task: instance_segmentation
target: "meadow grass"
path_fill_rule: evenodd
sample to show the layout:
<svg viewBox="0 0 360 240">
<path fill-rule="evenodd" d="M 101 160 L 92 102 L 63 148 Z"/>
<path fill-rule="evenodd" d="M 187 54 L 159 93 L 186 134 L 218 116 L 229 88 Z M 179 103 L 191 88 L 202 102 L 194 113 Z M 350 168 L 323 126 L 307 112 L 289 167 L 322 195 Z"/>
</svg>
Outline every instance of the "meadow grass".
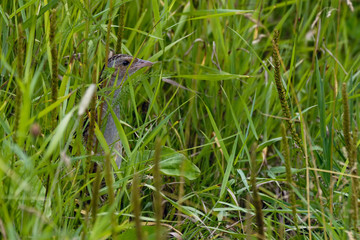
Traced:
<svg viewBox="0 0 360 240">
<path fill-rule="evenodd" d="M 5 239 L 246 239 L 355 239 L 360 238 L 358 196 L 358 123 L 360 114 L 358 110 L 360 49 L 359 7 L 353 1 L 327 0 L 312 1 L 210 0 L 175 1 L 109 0 L 43 0 L 15 1 L 3 0 L 0 5 L 0 238 Z M 121 117 L 115 119 L 123 150 L 121 169 L 116 168 L 115 158 L 102 135 L 101 124 L 95 117 L 102 101 L 109 101 L 101 88 L 91 97 L 94 84 L 98 86 L 100 73 L 107 60 L 107 54 L 124 53 L 155 62 L 151 69 L 141 69 L 127 80 L 121 99 Z M 81 137 L 87 120 L 83 115 L 90 115 L 90 139 L 85 143 Z M 91 106 L 82 113 L 84 105 Z"/>
</svg>

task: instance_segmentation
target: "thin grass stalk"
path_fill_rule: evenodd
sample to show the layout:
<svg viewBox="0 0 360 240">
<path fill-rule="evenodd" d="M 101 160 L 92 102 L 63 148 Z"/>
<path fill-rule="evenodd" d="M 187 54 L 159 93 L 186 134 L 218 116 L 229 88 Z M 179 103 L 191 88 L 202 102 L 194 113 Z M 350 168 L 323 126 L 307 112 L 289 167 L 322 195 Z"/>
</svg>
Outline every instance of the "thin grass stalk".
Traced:
<svg viewBox="0 0 360 240">
<path fill-rule="evenodd" d="M 297 218 L 296 203 L 295 196 L 294 192 L 292 188 L 293 184 L 292 177 L 291 169 L 290 154 L 290 148 L 287 140 L 286 129 L 284 124 L 282 124 L 281 127 L 282 133 L 282 137 L 283 155 L 285 160 L 286 174 L 287 181 L 288 185 L 288 189 L 289 193 L 291 206 L 293 217 L 293 221 L 296 228 L 297 234 L 299 237 L 300 233 Z"/>
<path fill-rule="evenodd" d="M 111 161 L 110 157 L 110 153 L 106 153 L 105 156 L 105 179 L 106 185 L 108 189 L 108 194 L 109 204 L 108 204 L 111 217 L 112 235 L 115 240 L 116 238 L 115 233 L 116 221 L 116 217 L 115 219 L 113 204 L 114 206 L 115 199 L 113 187 L 113 176 L 112 169 L 110 161 Z"/>
<path fill-rule="evenodd" d="M 358 191 L 357 186 L 358 182 L 356 178 L 352 177 L 351 178 L 351 202 L 350 206 L 351 208 L 349 212 L 350 217 L 351 217 L 353 228 L 354 231 L 359 232 L 358 227 L 357 229 L 358 219 Z"/>
<path fill-rule="evenodd" d="M 308 133 L 309 133 L 306 126 L 300 105 L 295 92 L 294 87 L 290 84 L 291 93 L 293 94 L 295 103 L 298 108 L 300 119 L 302 134 L 303 138 L 302 139 L 304 143 L 303 145 L 304 149 L 301 153 L 305 159 L 306 175 L 306 195 L 307 201 L 308 223 L 308 229 L 309 233 L 308 233 L 310 240 L 312 236 L 311 231 L 311 225 L 310 202 L 310 171 L 309 166 L 310 168 L 310 162 L 308 161 L 307 140 L 310 144 L 312 141 Z M 326 222 L 324 206 L 323 201 L 323 197 L 321 185 L 319 180 L 320 178 L 318 175 L 317 171 L 313 171 L 315 184 L 318 190 L 317 194 L 319 201 L 320 209 L 323 225 L 324 231 L 322 232 L 327 233 L 327 226 Z M 310 148 L 311 161 L 313 168 L 316 169 L 316 162 L 315 157 L 313 152 L 314 150 Z M 327 234 L 324 234 L 324 239 L 327 240 Z M 299 151 L 298 153 L 298 158 L 302 157 L 301 156 Z"/>
<path fill-rule="evenodd" d="M 248 239 L 252 239 L 252 234 L 253 232 L 251 227 L 252 223 L 252 217 L 251 213 L 252 211 L 250 205 L 250 194 L 247 194 L 246 196 L 245 207 L 247 210 L 245 215 L 245 219 L 244 228 L 243 230 L 245 234 L 247 240 Z"/>
<path fill-rule="evenodd" d="M 51 71 L 52 74 L 51 79 L 51 97 L 52 103 L 56 103 L 58 96 L 58 68 L 57 49 L 55 41 L 56 29 L 56 9 L 52 9 L 51 11 L 50 18 L 50 25 L 49 40 L 51 51 L 51 60 L 52 58 Z M 48 174 L 46 182 L 44 204 L 44 210 L 45 208 L 48 196 L 50 189 L 50 184 L 52 181 L 53 174 L 51 174 L 51 170 Z M 57 125 L 58 110 L 57 109 L 59 108 L 55 108 L 52 112 L 51 117 L 51 125 L 52 129 L 55 129 Z M 52 159 L 49 163 L 54 162 L 57 157 L 53 154 Z"/>
<path fill-rule="evenodd" d="M 343 115 L 343 130 L 345 145 L 349 161 L 350 175 L 357 175 L 356 166 L 357 151 L 356 147 L 357 135 L 356 137 L 357 131 L 356 129 L 352 138 L 350 130 L 351 129 L 350 125 L 351 123 L 349 105 L 347 91 L 346 83 L 343 83 L 342 88 L 342 100 L 344 112 Z M 352 222 L 354 231 L 357 231 L 358 210 L 357 185 L 357 179 L 351 176 L 351 188 L 352 192 L 351 203 L 351 208 L 349 212 Z"/>
<path fill-rule="evenodd" d="M 106 42 L 105 49 L 105 60 L 106 58 L 105 67 L 105 71 L 108 66 L 110 56 L 109 55 L 110 49 L 109 51 L 110 38 L 111 28 L 112 18 L 113 4 L 113 0 L 110 0 L 109 13 L 109 18 L 107 28 Z M 102 122 L 102 114 L 104 102 L 102 101 L 101 100 L 100 113 L 99 125 L 101 128 Z M 108 85 L 109 77 L 106 81 L 106 83 L 104 80 L 100 80 L 101 82 L 101 86 L 110 86 Z M 103 96 L 101 99 L 103 100 Z"/>
<path fill-rule="evenodd" d="M 154 199 L 155 216 L 156 224 L 156 239 L 159 240 L 163 239 L 161 231 L 162 208 L 161 185 L 161 180 L 160 169 L 161 147 L 161 139 L 157 137 L 155 144 L 154 164 L 153 173 L 155 190 Z"/>
<path fill-rule="evenodd" d="M 335 61 L 333 89 L 332 113 L 331 126 L 330 150 L 330 160 L 331 158 L 330 167 L 329 171 L 333 171 L 333 162 L 334 146 L 333 141 L 334 143 L 335 123 L 335 115 L 338 91 L 338 86 L 339 84 L 337 76 L 338 74 L 338 69 L 339 65 L 337 61 Z M 339 14 L 337 14 L 336 36 L 335 47 L 335 58 L 339 60 L 339 54 L 338 56 L 339 50 L 339 38 L 340 30 L 341 4 L 341 0 L 338 0 L 338 3 L 337 10 Z M 331 216 L 333 215 L 334 197 L 334 191 L 335 179 L 333 178 L 331 172 L 330 174 L 330 178 L 329 199 L 329 211 Z M 330 222 L 330 228 L 331 228 L 333 224 L 333 220 L 331 217 Z M 330 240 L 332 240 L 332 236 L 330 234 Z"/>
<path fill-rule="evenodd" d="M 141 215 L 140 196 L 139 178 L 139 174 L 137 173 L 135 173 L 133 178 L 132 189 L 132 195 L 131 202 L 133 210 L 135 223 L 136 232 L 137 240 L 141 240 L 143 239 L 141 225 L 140 215 Z"/>
<path fill-rule="evenodd" d="M 58 63 L 57 52 L 57 48 L 55 40 L 56 30 L 56 9 L 52 9 L 51 11 L 50 22 L 50 33 L 49 38 L 51 50 L 52 66 L 51 88 L 51 95 L 52 103 L 56 103 L 58 96 Z M 57 116 L 58 114 L 57 109 L 56 107 L 51 115 L 52 117 L 52 128 L 54 129 L 57 125 Z"/>
<path fill-rule="evenodd" d="M 317 172 L 318 171 L 313 171 L 315 184 L 318 190 L 317 194 L 317 198 L 319 201 L 319 205 L 323 224 L 324 232 L 323 238 L 326 240 L 328 239 L 327 233 L 327 229 L 328 227 L 326 223 L 327 223 L 325 216 L 325 211 L 324 206 L 325 206 L 323 198 L 323 192 L 321 186 L 320 179 L 319 181 L 320 177 Z M 311 205 L 310 204 L 310 188 L 312 185 L 310 182 L 310 174 L 309 170 L 310 164 L 310 162 L 315 170 L 316 169 L 317 169 L 316 163 L 316 159 L 314 155 L 313 149 L 310 149 L 311 162 L 309 160 L 308 162 L 306 142 L 305 143 L 305 151 L 306 173 L 306 177 L 307 181 L 306 185 L 307 197 L 307 204 Z M 311 221 L 310 206 L 308 206 L 308 227 L 309 235 L 311 238 Z M 311 142 L 310 136 L 305 133 L 309 132 L 306 127 L 306 126 L 303 120 L 302 122 L 305 136 L 307 138 L 308 142 Z M 303 119 L 302 115 L 300 110 L 301 119 Z M 299 152 L 298 155 L 300 154 Z"/>
<path fill-rule="evenodd" d="M 351 175 L 352 175 L 351 179 L 352 189 L 352 195 L 351 210 L 350 210 L 353 222 L 353 227 L 354 231 L 359 232 L 358 225 L 358 213 L 359 209 L 358 200 L 358 179 L 354 176 L 357 176 L 357 170 L 356 161 L 353 167 L 352 165 L 351 171 Z M 356 146 L 356 141 L 357 139 L 354 135 L 353 137 L 354 141 L 353 142 L 353 146 Z M 353 149 L 353 152 L 356 152 L 356 149 Z M 352 154 L 355 155 L 357 154 Z"/>
<path fill-rule="evenodd" d="M 118 32 L 117 30 L 117 43 L 115 53 L 122 53 L 122 42 L 124 29 L 125 21 L 126 6 L 125 3 L 121 5 L 119 11 Z"/>
<path fill-rule="evenodd" d="M 195 141 L 193 140 L 198 138 L 196 136 L 192 136 L 191 131 L 195 126 L 192 125 L 192 122 L 193 123 L 191 119 L 195 116 L 193 116 L 194 110 L 193 112 L 194 106 L 196 101 L 195 100 L 196 93 L 195 92 L 197 91 L 198 85 L 196 80 L 192 79 L 192 89 L 195 91 L 191 93 L 189 105 L 189 113 L 191 113 L 192 114 L 188 114 L 189 121 L 186 123 L 185 132 L 185 146 L 191 146 L 191 141 Z M 197 52 L 193 53 L 196 57 L 196 62 L 199 63 L 201 62 L 201 49 L 198 45 Z M 197 63 L 194 67 L 194 74 L 197 74 L 199 71 L 199 66 Z"/>
<path fill-rule="evenodd" d="M 296 131 L 291 115 L 289 106 L 286 97 L 285 90 L 283 86 L 281 81 L 280 68 L 280 58 L 278 42 L 279 40 L 279 32 L 280 31 L 276 30 L 274 32 L 274 36 L 272 41 L 273 45 L 273 50 L 274 72 L 274 78 L 277 89 L 278 94 L 284 116 L 286 120 L 288 130 L 290 131 L 291 135 L 295 142 L 298 148 L 299 148 L 303 153 L 304 149 L 302 141 Z"/>
<path fill-rule="evenodd" d="M 111 29 L 112 20 L 113 4 L 113 0 L 110 0 L 109 11 L 109 18 L 107 28 L 106 42 L 105 51 L 106 51 L 105 56 L 107 60 L 105 68 L 106 67 L 108 66 L 109 52 L 110 37 Z"/>
<path fill-rule="evenodd" d="M 89 44 L 88 40 L 89 32 L 90 21 L 88 16 L 86 14 L 85 17 L 85 26 L 84 39 L 85 48 L 84 46 L 83 71 L 83 83 L 86 83 L 81 85 L 81 91 L 80 89 L 81 96 L 83 96 L 85 91 L 84 87 L 87 82 L 88 84 L 88 65 L 89 67 L 88 60 L 88 48 Z M 85 171 L 84 184 L 85 184 L 89 181 L 89 177 L 90 171 L 92 167 L 91 160 L 91 155 L 88 147 L 89 143 L 86 145 L 88 151 L 89 157 L 86 158 L 84 169 Z M 79 133 L 77 141 L 80 143 L 83 143 L 83 131 L 84 119 L 82 116 L 79 120 L 78 135 Z M 91 12 L 90 1 L 91 0 L 86 0 L 85 2 L 88 14 L 89 13 Z M 88 140 L 91 144 L 92 140 L 93 132 L 91 135 L 91 131 L 94 129 L 89 128 L 89 131 L 87 140 Z M 80 194 L 84 197 L 89 194 L 88 190 L 86 187 L 83 192 Z"/>
<path fill-rule="evenodd" d="M 184 184 L 185 180 L 184 178 L 185 162 L 183 162 L 181 166 L 180 173 L 179 193 L 178 198 L 178 202 L 179 206 L 181 206 L 183 202 L 184 190 Z M 178 211 L 178 217 L 177 222 L 178 220 L 178 226 L 181 227 L 182 216 L 181 215 L 181 208 L 179 208 Z"/>
<path fill-rule="evenodd" d="M 284 225 L 283 221 L 279 221 L 279 225 L 278 232 L 279 238 L 277 239 L 282 240 L 284 239 L 285 231 L 285 223 Z"/>
<path fill-rule="evenodd" d="M 21 23 L 20 25 L 19 23 L 18 28 L 17 51 L 17 80 L 19 83 L 23 81 L 22 79 L 23 77 L 24 47 L 24 43 L 23 38 L 24 40 L 24 35 Z M 14 132 L 13 138 L 14 142 L 17 142 L 17 132 L 19 127 L 19 123 L 22 103 L 22 92 L 19 84 L 17 84 L 16 88 L 16 92 L 14 110 Z"/>
<path fill-rule="evenodd" d="M 92 223 L 93 227 L 95 223 L 96 222 L 98 206 L 99 192 L 101 184 L 101 176 L 100 167 L 97 167 L 96 171 L 96 175 L 95 180 L 93 184 L 93 190 L 91 202 L 91 207 L 92 215 L 91 213 L 92 219 Z"/>
<path fill-rule="evenodd" d="M 87 166 L 88 168 L 87 173 L 91 173 L 93 170 L 94 165 L 91 161 L 91 159 L 92 155 L 97 153 L 96 143 L 96 138 L 94 133 L 95 129 L 96 111 L 96 102 L 97 98 L 96 89 L 95 87 L 95 91 L 91 99 L 90 106 L 89 126 L 88 131 L 87 144 L 88 158 L 88 162 Z M 97 84 L 97 79 L 96 74 L 91 74 L 95 77 L 92 78 L 92 83 Z"/>
<path fill-rule="evenodd" d="M 352 136 L 352 165 L 353 163 L 352 169 L 352 173 L 356 175 L 357 175 L 357 149 L 358 133 L 358 129 L 359 128 L 355 127 L 354 132 Z"/>
<path fill-rule="evenodd" d="M 345 145 L 349 159 L 349 164 L 352 165 L 353 165 L 352 152 L 352 142 L 350 130 L 350 117 L 348 99 L 346 85 L 346 83 L 343 83 L 342 88 L 342 99 L 344 111 L 343 118 L 343 130 Z"/>
<path fill-rule="evenodd" d="M 16 48 L 17 60 L 17 73 L 15 94 L 14 105 L 14 117 L 13 138 L 13 142 L 18 144 L 18 133 L 22 103 L 22 91 L 20 85 L 21 82 L 23 82 L 23 73 L 24 51 L 24 43 L 23 38 L 24 40 L 24 35 L 21 24 L 18 24 L 18 36 Z M 6 193 L 9 193 L 11 186 L 10 182 L 11 180 L 8 181 L 8 182 L 4 184 L 7 188 Z M 17 156 L 14 154 L 12 158 L 11 165 L 11 169 L 17 160 Z"/>
<path fill-rule="evenodd" d="M 88 65 L 89 67 L 88 60 L 88 48 L 89 44 L 88 39 L 89 35 L 90 21 L 88 16 L 86 15 L 84 16 L 85 20 L 85 25 L 84 40 L 84 44 L 85 46 L 83 51 L 84 53 L 83 64 L 84 62 L 84 69 L 83 74 L 84 72 L 83 78 L 84 76 L 84 83 L 87 83 L 88 81 Z M 88 1 L 85 1 L 87 10 L 90 15 L 91 11 L 90 0 L 86 0 Z M 82 94 L 84 91 L 84 87 L 82 87 Z M 79 126 L 82 127 L 82 126 L 83 125 Z"/>
<path fill-rule="evenodd" d="M 359 129 L 355 128 L 354 133 L 352 137 L 353 141 L 352 142 L 352 156 L 353 166 L 351 166 L 352 172 L 351 170 L 352 178 L 352 183 L 353 187 L 352 191 L 353 201 L 353 207 L 354 213 L 353 220 L 354 230 L 359 233 L 358 222 L 358 215 L 359 211 L 358 198 L 358 179 L 354 176 L 358 176 L 357 165 L 357 150 L 358 130 Z"/>
<path fill-rule="evenodd" d="M 259 195 L 258 190 L 256 183 L 257 170 L 256 163 L 256 153 L 257 145 L 258 144 L 254 143 L 251 154 L 251 183 L 253 194 L 253 200 L 256 213 L 257 233 L 257 237 L 262 240 L 265 239 L 265 234 L 264 230 L 265 228 L 263 216 L 261 199 Z"/>
</svg>

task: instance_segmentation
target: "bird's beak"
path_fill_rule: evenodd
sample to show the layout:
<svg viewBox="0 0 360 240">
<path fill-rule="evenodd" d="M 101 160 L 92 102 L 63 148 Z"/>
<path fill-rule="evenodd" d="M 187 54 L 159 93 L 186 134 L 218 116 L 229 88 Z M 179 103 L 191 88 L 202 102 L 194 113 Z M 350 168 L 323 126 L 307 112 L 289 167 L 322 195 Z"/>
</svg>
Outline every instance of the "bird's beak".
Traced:
<svg viewBox="0 0 360 240">
<path fill-rule="evenodd" d="M 155 63 L 148 61 L 140 59 L 139 60 L 136 65 L 137 65 L 138 68 L 141 68 L 151 66 Z"/>
</svg>

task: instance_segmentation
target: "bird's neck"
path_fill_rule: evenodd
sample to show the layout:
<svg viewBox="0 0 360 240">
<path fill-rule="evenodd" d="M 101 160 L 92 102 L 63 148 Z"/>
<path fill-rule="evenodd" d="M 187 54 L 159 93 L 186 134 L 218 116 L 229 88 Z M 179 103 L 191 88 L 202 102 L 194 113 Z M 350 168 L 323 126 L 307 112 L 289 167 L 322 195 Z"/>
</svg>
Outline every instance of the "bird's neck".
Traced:
<svg viewBox="0 0 360 240">
<path fill-rule="evenodd" d="M 115 120 L 114 120 L 110 110 L 110 107 L 120 121 L 120 116 L 122 111 L 127 105 L 129 101 L 130 85 L 126 81 L 128 77 L 122 78 L 119 76 L 117 80 L 108 82 L 109 87 L 103 92 L 104 96 L 104 100 L 101 117 L 102 121 L 102 127 L 105 139 L 109 145 L 119 140 L 118 132 L 115 124 Z M 139 84 L 140 80 L 138 79 L 130 79 L 134 88 Z"/>
</svg>

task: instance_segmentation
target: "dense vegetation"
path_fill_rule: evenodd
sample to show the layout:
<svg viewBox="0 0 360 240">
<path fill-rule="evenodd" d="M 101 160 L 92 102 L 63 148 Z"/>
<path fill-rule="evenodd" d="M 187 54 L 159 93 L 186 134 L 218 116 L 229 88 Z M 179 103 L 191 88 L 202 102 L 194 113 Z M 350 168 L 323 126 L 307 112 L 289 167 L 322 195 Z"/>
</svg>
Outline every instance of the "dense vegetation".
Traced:
<svg viewBox="0 0 360 240">
<path fill-rule="evenodd" d="M 360 115 L 358 108 L 360 51 L 359 7 L 350 0 L 289 1 L 235 0 L 148 1 L 94 0 L 42 0 L 17 1 L 1 0 L 0 7 L 0 234 L 2 239 L 108 239 L 290 239 L 355 239 L 359 237 L 359 225 L 357 152 Z M 98 144 L 83 142 L 82 135 L 87 118 L 94 119 L 104 93 L 100 88 L 96 93 L 98 97 L 83 97 L 92 83 L 98 84 L 100 74 L 109 54 L 124 53 L 155 62 L 151 68 L 141 69 L 125 82 L 121 99 L 122 111 L 117 128 L 123 147 L 121 169 L 117 168 L 112 155 L 96 122 L 92 133 Z M 90 110 L 78 113 L 83 106 Z"/>
</svg>

